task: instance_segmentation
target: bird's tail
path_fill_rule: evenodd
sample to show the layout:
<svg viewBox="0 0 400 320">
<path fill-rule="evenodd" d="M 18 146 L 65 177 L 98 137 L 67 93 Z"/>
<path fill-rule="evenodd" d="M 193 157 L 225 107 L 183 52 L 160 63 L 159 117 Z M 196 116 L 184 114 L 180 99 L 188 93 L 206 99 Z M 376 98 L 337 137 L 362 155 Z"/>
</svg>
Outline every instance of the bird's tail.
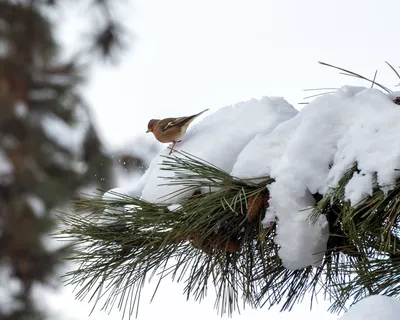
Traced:
<svg viewBox="0 0 400 320">
<path fill-rule="evenodd" d="M 208 108 L 204 110 L 199 113 L 189 117 L 190 118 L 194 119 L 199 116 L 205 112 L 209 110 Z"/>
<path fill-rule="evenodd" d="M 174 125 L 178 125 L 182 126 L 191 122 L 196 118 L 205 112 L 209 110 L 210 109 L 206 109 L 197 114 L 190 116 L 179 119 L 178 121 L 174 123 Z"/>
</svg>

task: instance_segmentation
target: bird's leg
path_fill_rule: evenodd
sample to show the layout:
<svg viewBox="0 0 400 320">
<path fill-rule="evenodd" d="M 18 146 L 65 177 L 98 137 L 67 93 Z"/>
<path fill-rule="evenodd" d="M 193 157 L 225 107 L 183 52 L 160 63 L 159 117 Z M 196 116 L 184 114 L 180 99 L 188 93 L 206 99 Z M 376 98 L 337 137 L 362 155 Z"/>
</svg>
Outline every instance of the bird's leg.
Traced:
<svg viewBox="0 0 400 320">
<path fill-rule="evenodd" d="M 169 155 L 171 155 L 171 153 L 172 153 L 177 142 L 178 141 L 173 141 L 172 146 L 170 150 Z"/>
</svg>

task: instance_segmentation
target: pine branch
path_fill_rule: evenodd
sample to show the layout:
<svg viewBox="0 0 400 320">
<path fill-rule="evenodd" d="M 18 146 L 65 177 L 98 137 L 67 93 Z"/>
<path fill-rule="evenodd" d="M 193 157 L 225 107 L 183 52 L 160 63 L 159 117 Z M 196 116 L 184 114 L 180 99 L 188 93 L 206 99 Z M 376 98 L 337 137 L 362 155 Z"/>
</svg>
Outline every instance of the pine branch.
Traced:
<svg viewBox="0 0 400 320">
<path fill-rule="evenodd" d="M 81 287 L 77 295 L 81 299 L 93 291 L 106 297 L 105 307 L 112 307 L 118 296 L 126 302 L 133 301 L 128 310 L 137 306 L 138 300 L 132 296 L 134 292 L 140 292 L 141 285 L 149 274 L 159 274 L 163 277 L 170 275 L 177 280 L 186 282 L 185 293 L 199 301 L 205 296 L 208 285 L 211 281 L 217 289 L 217 305 L 221 313 L 232 313 L 239 305 L 239 296 L 252 305 L 256 304 L 254 292 L 262 278 L 252 273 L 263 260 L 267 262 L 277 261 L 265 258 L 271 253 L 263 248 L 265 243 L 259 240 L 261 234 L 264 239 L 273 236 L 261 228 L 261 222 L 267 202 L 263 200 L 257 209 L 258 216 L 247 217 L 250 202 L 255 204 L 257 195 L 267 196 L 266 185 L 274 181 L 266 177 L 258 183 L 251 182 L 233 177 L 214 166 L 187 154 L 181 154 L 182 157 L 167 157 L 163 162 L 164 170 L 173 170 L 176 174 L 169 184 L 178 184 L 193 190 L 193 196 L 182 201 L 179 209 L 170 211 L 165 204 L 152 204 L 139 199 L 121 195 L 115 200 L 105 200 L 94 198 L 77 202 L 77 207 L 80 211 L 91 212 L 85 217 L 75 214 L 64 215 L 62 219 L 66 228 L 60 231 L 59 236 L 75 239 L 76 244 L 72 259 L 80 263 L 81 267 L 67 275 L 69 283 Z M 203 193 L 197 192 L 204 186 L 212 187 L 216 191 Z M 93 218 L 100 213 L 102 218 L 101 225 Z M 272 248 L 272 239 L 268 245 Z M 120 302 L 117 307 L 123 308 Z"/>
<path fill-rule="evenodd" d="M 399 179 L 386 196 L 380 189 L 380 186 L 375 185 L 372 196 L 365 199 L 363 203 L 353 207 L 344 199 L 345 188 L 355 172 L 358 172 L 357 163 L 344 174 L 337 187 L 323 197 L 317 204 L 310 219 L 314 219 L 321 213 L 334 218 L 329 221 L 331 234 L 328 244 L 328 252 L 331 251 L 337 257 L 336 268 L 346 277 L 339 281 L 333 281 L 332 291 L 336 297 L 331 307 L 331 311 L 341 311 L 350 300 L 354 303 L 368 295 L 375 294 L 398 295 L 398 279 L 396 275 L 399 271 L 399 225 L 400 181 Z M 385 276 L 381 275 L 384 269 Z"/>
<path fill-rule="evenodd" d="M 358 170 L 356 163 L 344 174 L 338 185 L 325 195 L 315 195 L 317 203 L 310 217 L 312 223 L 322 214 L 328 218 L 330 235 L 324 259 L 318 268 L 307 267 L 301 270 L 288 270 L 283 267 L 278 254 L 279 248 L 274 241 L 277 222 L 264 229 L 261 223 L 268 205 L 269 196 L 268 185 L 274 181 L 268 177 L 253 179 L 239 179 L 210 164 L 187 153 L 180 153 L 179 156 L 165 157 L 161 167 L 175 174 L 162 185 L 181 185 L 181 189 L 165 197 L 169 199 L 185 191 L 191 191 L 191 196 L 185 198 L 173 209 L 162 203 L 150 203 L 137 198 L 116 194 L 116 200 L 104 200 L 98 197 L 78 202 L 77 206 L 85 215 L 69 214 L 62 217 L 65 227 L 58 235 L 68 239 L 76 239 L 76 245 L 71 258 L 81 266 L 67 275 L 69 283 L 79 286 L 78 297 L 82 298 L 90 294 L 95 301 L 105 297 L 105 308 L 112 308 L 115 303 L 130 315 L 138 308 L 143 282 L 155 276 L 161 281 L 167 277 L 186 283 L 184 291 L 188 298 L 203 299 L 210 285 L 215 286 L 217 294 L 216 307 L 221 314 L 230 314 L 238 309 L 241 301 L 253 307 L 281 305 L 282 310 L 290 309 L 304 298 L 306 293 L 311 293 L 311 303 L 321 292 L 332 301 L 331 311 L 338 312 L 346 308 L 349 302 L 356 301 L 369 294 L 378 293 L 398 294 L 397 278 L 386 276 L 381 270 L 382 266 L 394 273 L 399 271 L 399 246 L 398 217 L 400 198 L 400 180 L 386 196 L 376 184 L 373 194 L 354 208 L 344 198 L 346 185 Z"/>
</svg>

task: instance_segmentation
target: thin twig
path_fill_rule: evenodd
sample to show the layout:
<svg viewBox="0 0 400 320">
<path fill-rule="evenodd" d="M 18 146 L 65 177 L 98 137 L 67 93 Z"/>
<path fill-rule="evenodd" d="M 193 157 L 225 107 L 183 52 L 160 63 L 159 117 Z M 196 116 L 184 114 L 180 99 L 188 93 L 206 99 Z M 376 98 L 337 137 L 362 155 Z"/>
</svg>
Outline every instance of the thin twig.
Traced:
<svg viewBox="0 0 400 320">
<path fill-rule="evenodd" d="M 344 75 L 356 77 L 372 83 L 373 83 L 373 81 L 361 75 L 346 69 L 335 66 L 324 62 L 318 61 L 319 64 L 333 68 L 343 71 L 345 73 L 340 73 Z M 386 87 L 378 83 L 375 83 L 376 85 L 388 93 L 391 93 L 392 91 Z"/>
</svg>

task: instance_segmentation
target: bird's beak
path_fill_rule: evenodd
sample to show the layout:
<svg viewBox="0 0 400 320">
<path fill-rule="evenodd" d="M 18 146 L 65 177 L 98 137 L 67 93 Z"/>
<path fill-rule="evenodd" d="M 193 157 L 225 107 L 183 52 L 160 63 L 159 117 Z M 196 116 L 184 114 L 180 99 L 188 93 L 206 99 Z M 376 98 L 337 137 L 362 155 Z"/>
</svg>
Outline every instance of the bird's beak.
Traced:
<svg viewBox="0 0 400 320">
<path fill-rule="evenodd" d="M 145 132 L 148 133 L 150 132 L 150 129 L 149 129 Z"/>
</svg>

